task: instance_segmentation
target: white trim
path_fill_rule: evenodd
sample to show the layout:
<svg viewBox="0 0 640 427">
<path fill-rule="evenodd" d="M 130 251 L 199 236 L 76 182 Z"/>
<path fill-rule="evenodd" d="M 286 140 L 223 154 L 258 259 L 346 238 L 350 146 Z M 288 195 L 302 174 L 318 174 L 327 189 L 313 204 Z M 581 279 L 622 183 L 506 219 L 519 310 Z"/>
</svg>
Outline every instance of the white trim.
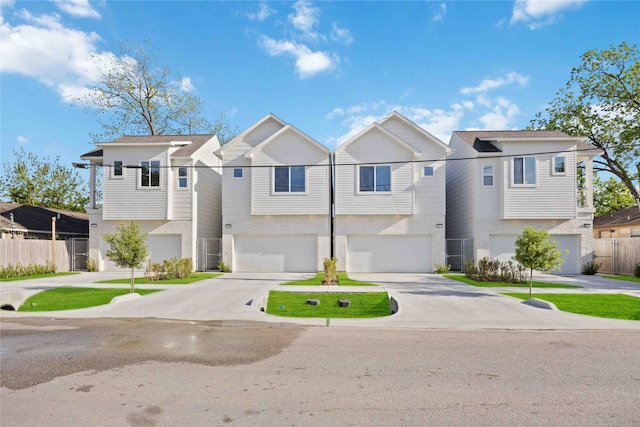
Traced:
<svg viewBox="0 0 640 427">
<path fill-rule="evenodd" d="M 538 179 L 537 166 L 538 162 L 536 156 L 518 155 L 512 157 L 510 162 L 511 166 L 511 186 L 519 188 L 524 187 L 528 187 L 533 188 L 537 187 Z M 526 159 L 531 158 L 535 161 L 534 162 L 535 183 L 525 183 L 526 173 L 527 175 L 526 160 Z M 523 183 L 515 183 L 515 159 L 522 158 L 523 160 L 523 164 L 522 177 Z"/>
<path fill-rule="evenodd" d="M 243 179 L 244 177 L 244 169 L 241 167 L 234 167 L 232 170 L 232 178 L 237 179 Z M 236 171 L 240 171 L 240 175 L 238 176 L 234 175 Z"/>
<path fill-rule="evenodd" d="M 140 161 L 139 164 L 140 168 L 137 170 L 140 171 L 136 173 L 137 177 L 137 189 L 144 190 L 159 190 L 163 189 L 163 182 L 162 171 L 163 167 L 162 160 L 155 158 L 157 159 L 152 159 Z M 152 185 L 144 186 L 142 184 L 142 163 L 147 162 L 149 163 L 149 169 L 151 169 L 151 162 L 159 162 L 159 186 L 150 186 Z M 149 173 L 149 182 L 151 185 L 151 173 Z"/>
<path fill-rule="evenodd" d="M 495 185 L 495 165 L 491 164 L 482 164 L 481 167 L 481 187 L 484 188 L 493 188 Z M 485 177 L 491 177 L 491 184 L 489 185 L 485 184 Z M 489 174 L 485 174 L 485 168 L 487 168 L 490 167 L 491 169 L 491 173 Z"/>
<path fill-rule="evenodd" d="M 421 168 L 421 177 L 430 179 L 435 177 L 435 172 L 436 170 L 434 166 L 432 165 L 423 165 Z M 430 168 L 431 170 L 431 174 L 427 175 L 425 172 L 426 168 Z"/>
<path fill-rule="evenodd" d="M 282 195 L 287 196 L 298 196 L 307 194 L 308 182 L 308 168 L 305 166 L 299 166 L 275 165 L 271 167 L 271 194 L 274 196 L 278 196 Z M 305 188 L 303 192 L 291 192 L 291 167 L 300 167 L 304 168 L 304 177 L 305 181 L 304 184 Z M 289 191 L 282 191 L 276 192 L 275 187 L 275 172 L 276 168 L 288 168 L 289 172 L 288 176 L 289 180 L 288 187 Z"/>
<path fill-rule="evenodd" d="M 376 164 L 372 165 L 366 164 L 361 165 L 356 165 L 356 194 L 361 195 L 371 195 L 392 194 L 393 184 L 393 169 L 390 164 Z M 372 167 L 374 171 L 373 191 L 360 191 L 360 169 L 363 167 Z M 377 177 L 377 167 L 389 167 L 389 191 L 376 191 Z"/>
<path fill-rule="evenodd" d="M 557 176 L 565 176 L 567 172 L 567 156 L 564 154 L 560 154 L 552 157 L 551 168 L 551 174 Z M 558 158 L 563 158 L 564 160 L 564 164 L 563 166 L 564 170 L 560 172 L 556 171 L 556 159 L 560 159 Z"/>
<path fill-rule="evenodd" d="M 184 165 L 182 166 L 177 166 L 178 171 L 177 171 L 175 184 L 176 182 L 176 190 L 181 191 L 188 191 L 190 188 L 190 169 L 188 166 Z M 188 184 L 184 187 L 180 187 L 180 179 L 182 178 L 186 179 L 186 184 Z M 184 168 L 186 171 L 186 176 L 182 177 L 180 175 L 180 170 Z"/>
<path fill-rule="evenodd" d="M 110 166 L 110 178 L 113 179 L 124 179 L 125 177 L 125 169 L 124 162 L 121 160 L 114 160 L 112 166 Z M 121 174 L 116 176 L 115 171 L 116 167 L 115 164 L 116 162 L 120 162 L 120 166 Z"/>
</svg>

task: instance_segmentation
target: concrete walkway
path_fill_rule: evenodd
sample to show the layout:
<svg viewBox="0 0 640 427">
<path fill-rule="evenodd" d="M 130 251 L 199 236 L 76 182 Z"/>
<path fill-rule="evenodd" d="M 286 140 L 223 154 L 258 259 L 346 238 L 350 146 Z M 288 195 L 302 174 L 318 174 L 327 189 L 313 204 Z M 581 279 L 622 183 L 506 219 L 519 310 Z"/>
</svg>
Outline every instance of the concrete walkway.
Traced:
<svg viewBox="0 0 640 427">
<path fill-rule="evenodd" d="M 531 307 L 514 298 L 500 295 L 504 291 L 527 292 L 522 288 L 479 288 L 431 274 L 350 274 L 351 278 L 378 284 L 378 287 L 315 287 L 308 289 L 279 285 L 284 282 L 308 278 L 310 274 L 296 273 L 228 273 L 220 277 L 186 285 L 135 285 L 139 288 L 165 288 L 165 291 L 118 303 L 78 310 L 35 313 L 0 312 L 3 318 L 30 316 L 87 318 L 110 317 L 147 317 L 190 320 L 251 321 L 316 325 L 400 328 L 463 329 L 640 329 L 640 321 L 605 319 Z M 272 289 L 283 289 L 291 291 L 328 292 L 336 290 L 347 292 L 387 291 L 399 303 L 399 312 L 393 316 L 371 319 L 299 319 L 278 317 L 260 312 L 259 307 Z M 94 284 L 100 280 L 128 277 L 127 273 L 80 273 L 82 274 L 44 279 L 0 283 L 2 303 L 8 294 L 27 296 L 45 289 L 62 286 L 82 286 L 111 287 L 115 285 Z M 640 297 L 640 283 L 607 279 L 596 276 L 578 276 L 572 277 L 544 276 L 535 279 L 584 286 L 584 289 L 534 289 L 534 293 L 561 292 L 591 292 L 624 293 Z"/>
</svg>

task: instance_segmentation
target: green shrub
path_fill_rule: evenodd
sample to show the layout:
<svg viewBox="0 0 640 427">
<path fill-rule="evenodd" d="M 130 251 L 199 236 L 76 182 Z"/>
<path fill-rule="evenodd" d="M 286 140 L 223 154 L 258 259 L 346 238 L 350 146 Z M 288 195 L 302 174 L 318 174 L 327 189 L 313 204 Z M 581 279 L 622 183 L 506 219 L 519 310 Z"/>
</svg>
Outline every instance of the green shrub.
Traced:
<svg viewBox="0 0 640 427">
<path fill-rule="evenodd" d="M 90 272 L 96 272 L 98 269 L 98 262 L 90 258 L 87 258 L 86 263 L 87 270 Z"/>
<path fill-rule="evenodd" d="M 177 264 L 177 271 L 178 277 L 176 278 L 186 278 L 190 277 L 193 273 L 193 262 L 191 258 L 182 258 Z"/>
<path fill-rule="evenodd" d="M 635 265 L 634 275 L 635 277 L 639 277 L 640 279 L 640 263 L 639 263 Z"/>
<path fill-rule="evenodd" d="M 14 265 L 10 264 L 6 267 L 0 269 L 0 278 L 5 278 L 20 277 L 36 275 L 48 274 L 52 274 L 56 272 L 57 268 L 51 261 L 47 261 L 46 265 L 38 265 L 30 264 L 27 266 L 23 266 L 19 264 Z"/>
<path fill-rule="evenodd" d="M 330 258 L 324 258 L 324 275 L 322 283 L 327 285 L 338 284 L 337 265 L 337 259 L 334 257 Z"/>
<path fill-rule="evenodd" d="M 451 268 L 451 265 L 444 265 L 436 263 L 434 267 L 434 272 L 437 274 L 445 274 L 449 272 Z"/>
<path fill-rule="evenodd" d="M 600 264 L 596 264 L 595 262 L 591 261 L 584 265 L 583 269 L 582 274 L 587 275 L 595 275 L 598 271 L 600 267 Z"/>
<path fill-rule="evenodd" d="M 155 281 L 160 280 L 163 272 L 163 267 L 161 264 L 152 262 L 153 260 L 149 259 L 144 273 L 145 277 L 150 281 Z"/>
<path fill-rule="evenodd" d="M 149 258 L 145 271 L 145 276 L 149 281 L 166 280 L 185 278 L 190 277 L 193 273 L 193 263 L 191 258 L 184 258 L 179 260 L 177 257 L 171 257 L 173 258 L 164 260 L 162 264 L 153 262 Z"/>
<path fill-rule="evenodd" d="M 464 267 L 463 272 L 466 277 L 470 279 L 475 279 L 477 276 L 477 270 L 475 264 L 475 259 L 470 260 L 464 264 Z"/>
<path fill-rule="evenodd" d="M 487 256 L 478 261 L 477 268 L 473 259 L 464 264 L 464 274 L 467 278 L 478 281 L 492 282 L 523 283 L 526 281 L 526 272 L 523 266 L 510 260 L 506 262 L 502 262 L 496 259 L 492 259 Z"/>
<path fill-rule="evenodd" d="M 231 267 L 227 265 L 221 260 L 219 260 L 217 266 L 218 270 L 221 272 L 231 272 Z"/>
</svg>

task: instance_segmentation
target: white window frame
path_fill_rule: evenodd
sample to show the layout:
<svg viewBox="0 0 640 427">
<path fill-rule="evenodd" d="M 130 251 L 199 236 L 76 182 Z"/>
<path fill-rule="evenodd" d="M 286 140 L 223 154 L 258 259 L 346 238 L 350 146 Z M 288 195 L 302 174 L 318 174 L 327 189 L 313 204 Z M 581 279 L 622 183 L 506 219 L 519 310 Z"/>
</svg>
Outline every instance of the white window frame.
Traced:
<svg viewBox="0 0 640 427">
<path fill-rule="evenodd" d="M 538 178 L 537 177 L 537 158 L 533 156 L 519 155 L 521 156 L 514 156 L 511 160 L 511 185 L 515 187 L 537 187 Z M 516 183 L 515 168 L 516 159 L 522 159 L 522 183 Z M 527 172 L 531 166 L 527 166 L 527 159 L 533 159 L 534 177 L 535 183 L 529 183 L 525 182 L 527 177 Z"/>
<path fill-rule="evenodd" d="M 181 191 L 185 191 L 189 189 L 189 185 L 190 185 L 189 181 L 190 175 L 189 171 L 189 167 L 185 165 L 186 166 L 178 166 L 177 168 L 176 181 L 176 189 Z M 182 187 L 180 185 L 181 180 L 185 180 L 186 184 L 186 186 Z M 183 176 L 182 177 L 180 173 L 182 169 L 183 170 L 187 173 Z"/>
<path fill-rule="evenodd" d="M 356 169 L 356 190 L 357 194 L 392 194 L 393 184 L 393 170 L 390 164 L 377 164 L 375 165 L 359 165 Z M 364 167 L 367 168 L 373 168 L 374 173 L 373 178 L 373 190 L 369 191 L 365 191 L 361 190 L 360 179 L 361 174 L 360 170 Z M 379 167 L 389 167 L 389 190 L 387 191 L 377 190 L 377 171 Z"/>
<path fill-rule="evenodd" d="M 303 166 L 273 166 L 272 169 L 272 183 L 271 187 L 272 195 L 294 195 L 292 196 L 301 195 L 307 195 L 307 190 L 308 180 L 307 167 Z M 304 191 L 291 191 L 292 168 L 304 168 Z M 280 168 L 288 168 L 288 191 L 276 191 L 276 170 Z"/>
<path fill-rule="evenodd" d="M 113 161 L 113 165 L 111 168 L 111 178 L 114 179 L 124 179 L 125 171 L 125 169 L 123 161 L 119 160 L 115 160 Z M 120 174 L 116 174 L 116 167 L 117 169 L 116 163 L 120 163 Z"/>
<path fill-rule="evenodd" d="M 557 155 L 552 158 L 552 162 L 551 169 L 552 175 L 566 175 L 567 167 L 567 156 L 565 155 Z M 564 159 L 564 170 L 560 172 L 556 171 L 556 161 L 559 159 Z"/>
<path fill-rule="evenodd" d="M 495 166 L 492 164 L 485 164 L 481 165 L 481 186 L 484 188 L 490 188 L 495 186 Z M 491 179 L 491 184 L 486 184 L 485 179 L 488 177 L 492 178 Z M 485 168 L 491 168 L 491 173 L 485 173 Z"/>
<path fill-rule="evenodd" d="M 234 167 L 232 171 L 232 177 L 235 179 L 242 179 L 244 176 L 244 171 L 242 167 Z M 239 176 L 236 176 L 236 171 L 239 171 Z"/>
<path fill-rule="evenodd" d="M 435 167 L 432 165 L 423 165 L 421 169 L 421 176 L 425 178 L 434 178 L 435 176 Z M 426 174 L 426 171 L 428 167 L 431 171 L 431 174 Z"/>
<path fill-rule="evenodd" d="M 162 189 L 162 164 L 161 160 L 155 159 L 150 160 L 140 161 L 140 172 L 136 175 L 138 175 L 138 188 L 140 189 L 149 190 Z M 153 167 L 152 164 L 158 162 L 158 185 L 151 185 L 152 180 L 151 169 Z M 148 162 L 149 174 L 149 185 L 143 185 L 142 180 L 143 168 L 144 168 L 143 164 Z"/>
</svg>

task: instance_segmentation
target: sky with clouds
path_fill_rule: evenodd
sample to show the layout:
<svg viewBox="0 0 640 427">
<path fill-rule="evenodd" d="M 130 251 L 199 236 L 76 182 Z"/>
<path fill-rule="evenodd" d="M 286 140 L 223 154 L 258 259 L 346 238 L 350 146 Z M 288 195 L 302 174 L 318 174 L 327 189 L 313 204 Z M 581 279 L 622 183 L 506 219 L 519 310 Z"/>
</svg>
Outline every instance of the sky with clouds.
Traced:
<svg viewBox="0 0 640 427">
<path fill-rule="evenodd" d="M 178 74 L 176 84 L 183 90 L 197 94 L 204 100 L 210 121 L 223 110 L 232 124 L 243 130 L 270 112 L 332 149 L 374 121 L 396 110 L 447 143 L 453 130 L 484 129 L 522 129 L 565 84 L 584 51 L 605 48 L 622 43 L 638 44 L 639 1 L 535 0 L 495 1 L 427 1 L 393 2 L 372 1 L 220 2 L 210 1 L 176 2 L 81 0 L 31 1 L 0 0 L 0 113 L 1 163 L 12 162 L 14 150 L 21 148 L 70 163 L 92 148 L 90 134 L 100 131 L 94 115 L 71 105 L 70 99 L 81 96 L 98 76 L 92 57 L 105 62 L 116 61 L 121 42 L 151 40 L 161 63 Z"/>
</svg>

